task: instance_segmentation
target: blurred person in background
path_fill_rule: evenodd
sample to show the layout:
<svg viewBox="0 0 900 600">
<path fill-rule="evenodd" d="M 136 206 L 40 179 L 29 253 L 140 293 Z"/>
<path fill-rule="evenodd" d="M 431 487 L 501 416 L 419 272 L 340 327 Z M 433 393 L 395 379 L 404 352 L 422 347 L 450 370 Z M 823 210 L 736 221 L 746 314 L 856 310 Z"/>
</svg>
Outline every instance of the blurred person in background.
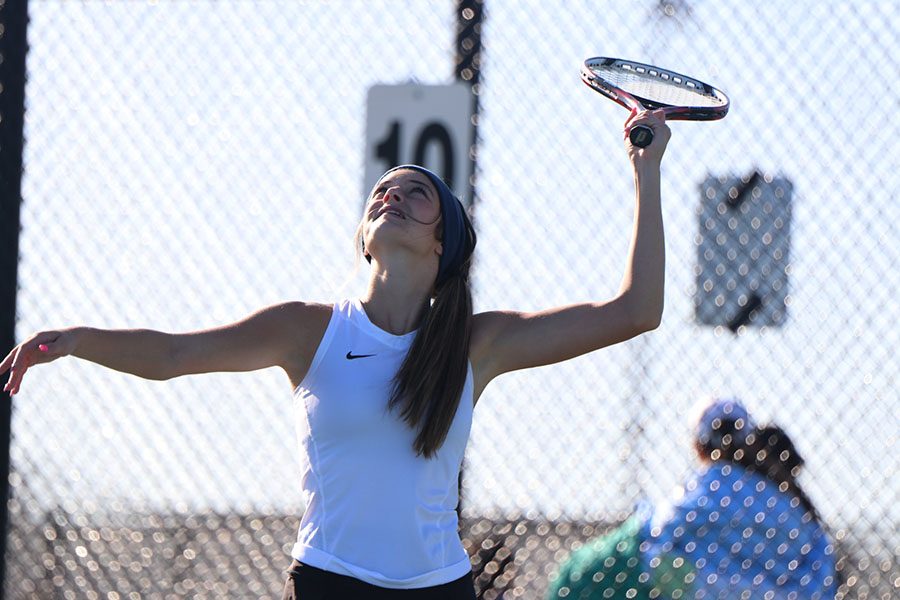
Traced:
<svg viewBox="0 0 900 600">
<path fill-rule="evenodd" d="M 713 401 L 702 411 L 695 427 L 694 447 L 701 466 L 687 482 L 679 499 L 655 508 L 645 501 L 621 527 L 573 552 L 550 585 L 549 598 L 588 599 L 665 599 L 820 600 L 834 597 L 838 586 L 833 547 L 815 508 L 796 480 L 804 462 L 785 431 L 776 425 L 755 426 L 745 407 L 735 399 Z"/>
<path fill-rule="evenodd" d="M 416 165 L 393 168 L 380 178 L 367 200 L 355 245 L 371 266 L 368 287 L 359 297 L 328 304 L 290 302 L 265 308 L 234 324 L 177 335 L 149 330 L 103 330 L 84 326 L 36 333 L 13 349 L 0 365 L 0 372 L 11 371 L 5 390 L 17 394 L 29 367 L 70 355 L 146 379 L 163 380 L 195 373 L 249 371 L 278 366 L 286 372 L 293 392 L 294 417 L 304 470 L 297 479 L 306 504 L 283 593 L 285 598 L 355 600 L 374 598 L 475 599 L 471 565 L 459 537 L 457 511 L 459 474 L 475 404 L 489 382 L 503 373 L 566 360 L 628 339 L 657 327 L 663 311 L 664 245 L 660 190 L 660 165 L 670 134 L 661 111 L 632 112 L 625 123 L 624 142 L 635 180 L 635 208 L 629 253 L 619 291 L 610 300 L 579 303 L 531 313 L 496 311 L 473 315 L 468 276 L 477 237 L 461 203 L 437 175 Z M 633 147 L 627 133 L 638 124 L 654 130 L 653 142 L 645 148 Z M 552 201 L 566 211 L 565 198 L 534 198 L 534 202 Z M 532 251 L 548 251 L 538 238 Z"/>
</svg>

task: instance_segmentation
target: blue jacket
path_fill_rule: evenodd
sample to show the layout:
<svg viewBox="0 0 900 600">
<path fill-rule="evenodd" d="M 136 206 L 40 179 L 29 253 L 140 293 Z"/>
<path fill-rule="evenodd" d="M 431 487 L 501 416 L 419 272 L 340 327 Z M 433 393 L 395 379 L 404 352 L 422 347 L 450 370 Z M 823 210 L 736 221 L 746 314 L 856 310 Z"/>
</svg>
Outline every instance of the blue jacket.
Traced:
<svg viewBox="0 0 900 600">
<path fill-rule="evenodd" d="M 638 510 L 644 520 L 639 538 L 643 541 L 640 555 L 650 573 L 680 556 L 694 572 L 691 592 L 686 596 L 698 599 L 741 598 L 741 592 L 749 592 L 748 599 L 795 600 L 818 600 L 835 598 L 837 583 L 833 546 L 826 533 L 812 515 L 806 513 L 796 496 L 778 490 L 777 484 L 763 476 L 731 463 L 714 463 L 688 480 L 683 497 L 672 505 L 655 510 L 645 505 Z"/>
</svg>

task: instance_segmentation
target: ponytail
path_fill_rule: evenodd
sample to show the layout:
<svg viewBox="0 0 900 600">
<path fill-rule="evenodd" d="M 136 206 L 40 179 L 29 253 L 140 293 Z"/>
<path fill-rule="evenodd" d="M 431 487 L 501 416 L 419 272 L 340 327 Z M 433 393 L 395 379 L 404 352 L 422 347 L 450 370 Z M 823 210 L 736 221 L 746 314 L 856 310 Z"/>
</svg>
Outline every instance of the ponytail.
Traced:
<svg viewBox="0 0 900 600">
<path fill-rule="evenodd" d="M 468 276 L 470 262 L 467 260 L 455 273 L 445 278 L 436 289 L 433 302 L 424 308 L 419 330 L 395 378 L 389 408 L 398 410 L 402 419 L 417 432 L 413 446 L 416 454 L 430 459 L 445 441 L 458 407 L 467 375 L 473 311 Z"/>
</svg>

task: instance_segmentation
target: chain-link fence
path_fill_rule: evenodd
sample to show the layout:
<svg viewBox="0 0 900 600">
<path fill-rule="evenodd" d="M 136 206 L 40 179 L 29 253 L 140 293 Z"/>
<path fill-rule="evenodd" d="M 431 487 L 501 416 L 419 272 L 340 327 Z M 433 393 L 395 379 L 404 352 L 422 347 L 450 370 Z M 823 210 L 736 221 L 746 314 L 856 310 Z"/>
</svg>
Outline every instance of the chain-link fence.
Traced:
<svg viewBox="0 0 900 600">
<path fill-rule="evenodd" d="M 620 140 L 625 111 L 582 86 L 577 73 L 583 58 L 604 54 L 651 62 L 713 82 L 733 98 L 730 116 L 717 123 L 676 123 L 662 171 L 667 243 L 666 311 L 661 328 L 636 340 L 559 365 L 505 376 L 490 385 L 478 405 L 463 474 L 462 532 L 482 598 L 539 598 L 567 553 L 621 521 L 641 498 L 664 500 L 693 466 L 688 414 L 699 398 L 740 396 L 758 418 L 783 424 L 807 461 L 800 480 L 836 539 L 845 598 L 892 598 L 899 590 L 898 310 L 891 301 L 900 287 L 898 126 L 900 2 L 745 1 L 532 2 L 486 1 L 478 125 L 475 308 L 528 310 L 611 296 L 618 287 L 630 232 L 632 181 Z M 18 335 L 71 324 L 184 331 L 225 323 L 282 299 L 330 300 L 359 292 L 351 242 L 361 206 L 366 92 L 373 84 L 453 81 L 455 2 L 71 2 L 30 0 Z M 69 359 L 31 372 L 14 404 L 10 514 L 4 588 L 7 598 L 148 598 L 279 597 L 302 507 L 288 384 L 277 373 L 221 374 L 150 383 Z"/>
</svg>

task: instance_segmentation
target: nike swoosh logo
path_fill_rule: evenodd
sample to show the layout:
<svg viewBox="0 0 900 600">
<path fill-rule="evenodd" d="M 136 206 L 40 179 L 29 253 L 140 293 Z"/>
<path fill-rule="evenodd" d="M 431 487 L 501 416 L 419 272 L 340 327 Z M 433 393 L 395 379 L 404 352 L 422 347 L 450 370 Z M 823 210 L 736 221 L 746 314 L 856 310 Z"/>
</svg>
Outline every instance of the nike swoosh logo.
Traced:
<svg viewBox="0 0 900 600">
<path fill-rule="evenodd" d="M 372 357 L 376 355 L 374 354 L 355 354 L 357 355 L 352 354 L 352 351 L 348 351 L 346 355 L 346 359 L 351 360 L 363 358 Z"/>
</svg>

